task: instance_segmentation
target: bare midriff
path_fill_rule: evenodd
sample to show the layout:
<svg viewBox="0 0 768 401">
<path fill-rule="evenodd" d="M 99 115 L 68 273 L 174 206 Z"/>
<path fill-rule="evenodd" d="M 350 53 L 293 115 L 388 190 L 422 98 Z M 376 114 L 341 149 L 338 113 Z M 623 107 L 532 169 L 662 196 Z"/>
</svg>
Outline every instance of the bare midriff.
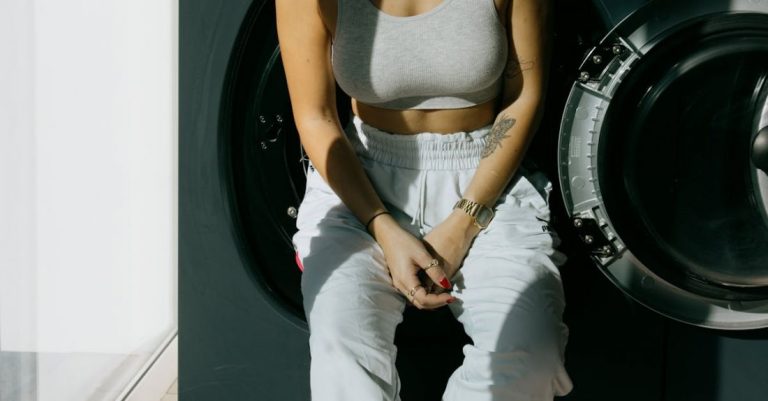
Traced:
<svg viewBox="0 0 768 401">
<path fill-rule="evenodd" d="M 437 109 L 433 110 L 417 109 L 400 110 L 375 107 L 352 99 L 352 111 L 366 124 L 387 132 L 406 135 L 424 132 L 441 133 L 466 132 L 476 130 L 492 123 L 496 116 L 496 103 L 495 99 L 487 102 L 466 108 L 454 109 Z"/>
</svg>

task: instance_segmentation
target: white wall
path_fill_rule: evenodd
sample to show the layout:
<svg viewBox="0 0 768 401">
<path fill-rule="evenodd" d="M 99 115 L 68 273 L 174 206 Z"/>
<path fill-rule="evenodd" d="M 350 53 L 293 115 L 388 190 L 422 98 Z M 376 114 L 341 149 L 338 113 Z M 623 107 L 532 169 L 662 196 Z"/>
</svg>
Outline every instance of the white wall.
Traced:
<svg viewBox="0 0 768 401">
<path fill-rule="evenodd" d="M 175 0 L 0 0 L 0 351 L 126 353 L 151 351 L 176 326 L 177 172 L 177 5 Z"/>
<path fill-rule="evenodd" d="M 34 349 L 36 328 L 36 275 L 36 215 L 34 205 L 36 198 L 35 166 L 36 162 L 34 111 L 34 48 L 33 3 L 26 1 L 0 1 L 0 351 L 8 349 Z"/>
</svg>

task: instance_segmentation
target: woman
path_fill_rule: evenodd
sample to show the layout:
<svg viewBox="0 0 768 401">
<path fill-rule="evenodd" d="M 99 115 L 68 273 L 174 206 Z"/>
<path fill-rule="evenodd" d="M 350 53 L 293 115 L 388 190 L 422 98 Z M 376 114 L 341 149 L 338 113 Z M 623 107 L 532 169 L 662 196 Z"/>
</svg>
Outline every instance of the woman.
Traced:
<svg viewBox="0 0 768 401">
<path fill-rule="evenodd" d="M 465 362 L 450 378 L 444 400 L 543 400 L 568 393 L 572 385 L 562 363 L 567 330 L 561 319 L 564 303 L 553 234 L 547 229 L 549 183 L 521 166 L 526 148 L 538 124 L 543 102 L 548 56 L 548 5 L 541 0 L 277 0 L 278 35 L 296 124 L 311 165 L 293 240 L 303 270 L 302 289 L 310 333 L 312 398 L 316 400 L 397 400 L 400 382 L 395 368 L 394 332 L 408 301 L 420 309 L 433 309 L 448 305 L 474 343 L 464 348 Z M 350 95 L 353 118 L 348 127 L 341 127 L 336 108 L 335 83 Z"/>
</svg>

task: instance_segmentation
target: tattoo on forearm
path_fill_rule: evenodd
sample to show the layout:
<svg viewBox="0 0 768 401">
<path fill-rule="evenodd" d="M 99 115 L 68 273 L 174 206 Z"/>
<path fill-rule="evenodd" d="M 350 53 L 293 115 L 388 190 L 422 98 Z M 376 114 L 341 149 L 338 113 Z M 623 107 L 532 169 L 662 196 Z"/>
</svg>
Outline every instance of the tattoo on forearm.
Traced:
<svg viewBox="0 0 768 401">
<path fill-rule="evenodd" d="M 532 70 L 534 63 L 533 61 L 519 60 L 515 58 L 511 58 L 508 62 L 504 72 L 505 78 L 510 79 L 514 78 L 521 74 L 523 71 Z"/>
<path fill-rule="evenodd" d="M 514 125 L 516 123 L 516 119 L 512 118 L 507 118 L 505 117 L 495 123 L 488 134 L 487 141 L 482 153 L 482 158 L 485 158 L 491 155 L 497 148 L 501 147 L 501 142 L 504 138 L 509 137 L 508 132 Z"/>
</svg>

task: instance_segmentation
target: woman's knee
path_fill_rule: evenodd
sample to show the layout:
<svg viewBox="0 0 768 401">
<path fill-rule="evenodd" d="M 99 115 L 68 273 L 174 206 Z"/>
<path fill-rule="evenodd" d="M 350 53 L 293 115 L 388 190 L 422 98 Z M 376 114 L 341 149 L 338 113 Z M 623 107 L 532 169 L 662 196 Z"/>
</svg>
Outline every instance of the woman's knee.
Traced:
<svg viewBox="0 0 768 401">
<path fill-rule="evenodd" d="M 341 338 L 351 335 L 362 339 L 367 336 L 393 339 L 395 328 L 402 320 L 402 313 L 405 306 L 405 300 L 392 286 L 388 278 L 379 277 L 377 273 L 363 272 L 373 267 L 358 266 L 358 271 L 353 271 L 332 279 L 321 285 L 303 280 L 304 307 L 311 333 L 327 335 L 331 337 Z"/>
<path fill-rule="evenodd" d="M 559 275 L 543 265 L 538 267 L 518 264 L 508 264 L 492 266 L 488 263 L 465 266 L 462 270 L 467 269 L 462 274 L 462 288 L 457 296 L 461 302 L 454 308 L 465 328 L 477 347 L 488 352 L 514 352 L 521 349 L 538 349 L 560 348 L 560 343 L 568 332 L 563 330 L 562 316 L 565 306 L 565 299 Z"/>
</svg>

